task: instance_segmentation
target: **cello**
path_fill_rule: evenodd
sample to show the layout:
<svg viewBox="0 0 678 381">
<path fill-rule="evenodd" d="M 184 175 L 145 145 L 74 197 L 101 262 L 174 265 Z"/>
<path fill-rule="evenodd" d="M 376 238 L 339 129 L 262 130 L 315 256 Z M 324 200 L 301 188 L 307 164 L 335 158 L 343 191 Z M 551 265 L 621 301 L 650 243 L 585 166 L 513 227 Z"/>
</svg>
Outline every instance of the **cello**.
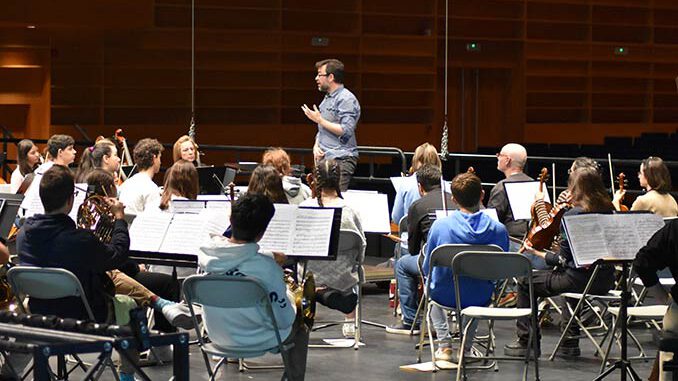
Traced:
<svg viewBox="0 0 678 381">
<path fill-rule="evenodd" d="M 627 181 L 625 177 L 625 175 L 622 171 L 617 177 L 618 182 L 619 186 L 619 190 L 621 193 L 625 192 L 625 186 Z M 623 203 L 624 199 L 623 195 L 619 201 L 619 211 L 622 212 L 628 212 L 629 208 L 625 205 Z"/>
<path fill-rule="evenodd" d="M 521 248 L 521 253 L 528 245 L 537 250 L 543 250 L 550 247 L 555 237 L 560 231 L 560 223 L 564 214 L 571 205 L 565 203 L 554 206 L 542 199 L 534 201 L 531 209 L 532 221 L 530 229 L 525 240 L 525 244 Z M 539 192 L 543 194 L 543 184 L 546 180 L 548 176 L 548 171 L 546 167 L 541 170 L 540 179 Z"/>
</svg>

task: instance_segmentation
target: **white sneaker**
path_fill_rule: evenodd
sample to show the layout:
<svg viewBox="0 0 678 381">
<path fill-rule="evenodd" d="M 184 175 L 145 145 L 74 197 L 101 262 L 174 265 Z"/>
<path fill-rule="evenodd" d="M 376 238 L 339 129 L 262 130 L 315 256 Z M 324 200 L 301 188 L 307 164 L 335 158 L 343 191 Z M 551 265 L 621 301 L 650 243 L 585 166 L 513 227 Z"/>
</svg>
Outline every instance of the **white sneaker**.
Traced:
<svg viewBox="0 0 678 381">
<path fill-rule="evenodd" d="M 356 327 L 355 328 L 355 323 L 351 320 L 352 321 L 345 322 L 342 327 L 342 333 L 344 337 L 355 337 Z"/>
<path fill-rule="evenodd" d="M 173 303 L 162 308 L 162 312 L 164 316 L 173 326 L 185 329 L 190 329 L 194 328 L 194 323 L 190 311 L 186 305 L 178 303 Z"/>
<path fill-rule="evenodd" d="M 451 362 L 454 356 L 454 352 L 452 348 L 450 347 L 439 347 L 434 354 L 435 360 L 442 361 L 446 361 Z"/>
</svg>

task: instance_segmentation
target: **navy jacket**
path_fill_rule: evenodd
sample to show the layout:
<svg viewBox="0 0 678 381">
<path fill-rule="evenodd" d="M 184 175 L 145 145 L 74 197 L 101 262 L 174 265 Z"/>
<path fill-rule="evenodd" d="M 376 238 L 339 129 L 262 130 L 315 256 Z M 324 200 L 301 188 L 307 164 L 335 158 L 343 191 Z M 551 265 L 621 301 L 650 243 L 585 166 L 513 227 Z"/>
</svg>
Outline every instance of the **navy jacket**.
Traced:
<svg viewBox="0 0 678 381">
<path fill-rule="evenodd" d="M 117 268 L 127 260 L 130 241 L 126 222 L 120 219 L 115 222 L 111 244 L 103 244 L 90 231 L 76 228 L 74 221 L 65 214 L 56 215 L 37 215 L 27 219 L 17 238 L 17 248 L 20 264 L 30 266 L 62 268 L 71 271 L 79 279 L 97 321 L 104 322 L 107 316 L 109 295 L 114 293 L 112 282 L 105 272 Z M 87 313 L 79 298 L 70 297 L 56 300 L 42 300 L 31 298 L 29 304 L 31 312 L 68 318 L 87 319 Z"/>
</svg>

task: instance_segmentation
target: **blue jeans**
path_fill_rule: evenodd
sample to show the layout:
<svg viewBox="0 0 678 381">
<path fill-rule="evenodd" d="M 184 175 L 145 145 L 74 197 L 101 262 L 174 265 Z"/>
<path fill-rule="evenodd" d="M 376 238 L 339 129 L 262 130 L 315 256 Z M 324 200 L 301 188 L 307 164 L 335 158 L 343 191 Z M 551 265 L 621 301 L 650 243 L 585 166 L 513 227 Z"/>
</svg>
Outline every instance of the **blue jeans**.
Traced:
<svg viewBox="0 0 678 381">
<path fill-rule="evenodd" d="M 404 255 L 395 263 L 395 272 L 398 284 L 398 291 L 402 314 L 402 319 L 404 324 L 412 325 L 414 321 L 419 301 L 417 291 L 420 275 L 417 263 L 420 255 Z"/>
</svg>

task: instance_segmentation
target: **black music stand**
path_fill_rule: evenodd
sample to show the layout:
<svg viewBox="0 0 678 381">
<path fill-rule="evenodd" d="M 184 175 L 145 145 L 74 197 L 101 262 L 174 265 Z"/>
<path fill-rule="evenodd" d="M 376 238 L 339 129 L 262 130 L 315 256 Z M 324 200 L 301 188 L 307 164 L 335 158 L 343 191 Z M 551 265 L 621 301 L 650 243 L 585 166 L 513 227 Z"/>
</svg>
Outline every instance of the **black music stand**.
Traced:
<svg viewBox="0 0 678 381">
<path fill-rule="evenodd" d="M 592 381 L 598 381 L 605 378 L 617 369 L 621 369 L 621 381 L 627 381 L 627 372 L 632 380 L 642 381 L 642 379 L 636 372 L 628 359 L 627 348 L 627 309 L 630 298 L 630 292 L 628 287 L 629 267 L 629 261 L 605 261 L 608 263 L 621 263 L 622 267 L 622 271 L 620 283 L 621 291 L 621 300 L 618 319 L 621 331 L 621 357 Z M 610 336 L 610 340 L 614 340 L 614 330 Z"/>
<path fill-rule="evenodd" d="M 24 197 L 22 194 L 0 193 L 0 239 L 5 240 L 7 239 L 16 218 L 19 209 Z"/>
</svg>

